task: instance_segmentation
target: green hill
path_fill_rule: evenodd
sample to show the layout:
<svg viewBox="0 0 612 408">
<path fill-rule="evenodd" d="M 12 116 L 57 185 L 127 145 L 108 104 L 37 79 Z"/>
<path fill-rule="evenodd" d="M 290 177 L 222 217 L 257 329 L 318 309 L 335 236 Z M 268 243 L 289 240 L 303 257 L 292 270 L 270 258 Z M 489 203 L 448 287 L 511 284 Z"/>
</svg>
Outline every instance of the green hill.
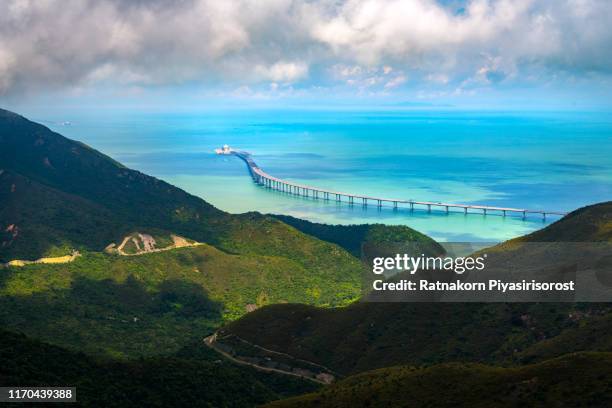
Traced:
<svg viewBox="0 0 612 408">
<path fill-rule="evenodd" d="M 236 336 L 256 345 L 326 366 L 345 375 L 396 364 L 422 365 L 453 361 L 480 362 L 495 364 L 513 364 L 523 361 L 539 361 L 544 358 L 580 350 L 609 350 L 607 340 L 595 341 L 593 332 L 598 325 L 596 321 L 612 315 L 610 304 L 588 303 L 517 303 L 511 304 L 489 303 L 390 303 L 359 302 L 343 308 L 328 310 L 302 305 L 275 305 L 263 308 L 236 321 L 224 328 L 221 333 Z M 574 212 L 555 224 L 553 228 L 542 233 L 550 237 L 559 230 L 563 237 L 584 241 L 602 238 L 600 225 L 606 225 L 612 209 L 608 202 Z M 547 269 L 547 262 L 554 262 L 556 258 L 548 247 L 525 245 L 527 239 L 541 239 L 542 235 L 536 233 L 524 238 L 508 242 L 487 250 L 499 253 L 498 260 L 512 260 L 519 266 L 542 262 L 541 268 Z M 577 218 L 588 219 L 593 227 L 572 233 Z M 565 255 L 580 260 L 581 253 Z"/>
<path fill-rule="evenodd" d="M 23 335 L 0 330 L 0 386 L 72 386 L 77 388 L 77 406 L 92 407 L 132 407 L 136 406 L 163 407 L 250 407 L 274 400 L 316 390 L 318 385 L 311 382 L 276 374 L 259 372 L 247 367 L 235 365 L 219 359 L 217 354 L 198 344 L 185 349 L 173 356 L 131 360 L 119 360 L 95 358 L 27 338 Z"/>
<path fill-rule="evenodd" d="M 334 243 L 342 247 L 358 258 L 362 256 L 364 247 L 368 248 L 385 246 L 406 243 L 418 243 L 417 252 L 429 254 L 440 254 L 444 252 L 443 248 L 431 238 L 408 227 L 397 225 L 368 224 L 356 225 L 332 225 L 315 223 L 289 216 L 281 215 L 274 215 L 274 217 L 293 227 L 305 233 L 326 241 Z"/>
<path fill-rule="evenodd" d="M 578 353 L 537 364 L 514 368 L 502 368 L 473 364 L 450 363 L 425 368 L 403 367 L 385 368 L 356 375 L 324 388 L 321 392 L 270 403 L 266 407 L 320 407 L 349 408 L 358 406 L 371 407 L 464 407 L 475 408 L 536 406 L 549 407 L 603 407 L 612 405 L 612 384 L 609 380 L 609 375 L 612 370 L 612 353 Z"/>
<path fill-rule="evenodd" d="M 612 313 L 598 314 L 593 316 L 585 315 L 581 313 L 574 313 L 571 317 L 576 320 L 576 324 L 563 331 L 558 335 L 548 339 L 544 339 L 517 353 L 516 358 L 520 363 L 528 363 L 536 361 L 541 361 L 577 351 L 591 351 L 612 352 Z"/>
<path fill-rule="evenodd" d="M 542 340 L 556 337 L 580 324 L 569 316 L 577 313 L 582 315 L 609 313 L 608 305 L 542 304 L 420 303 L 356 303 L 345 308 L 328 310 L 302 305 L 272 305 L 247 315 L 224 328 L 221 333 L 234 335 L 265 348 L 324 365 L 345 375 L 398 364 L 421 365 L 457 361 L 513 364 L 522 350 L 528 350 Z"/>
<path fill-rule="evenodd" d="M 527 242 L 605 242 L 612 242 L 612 201 L 609 201 L 584 207 L 576 210 L 559 220 L 549 225 L 542 229 L 517 239 L 516 241 Z"/>
<path fill-rule="evenodd" d="M 183 248 L 137 256 L 121 256 L 87 252 L 68 264 L 38 264 L 3 269 L 0 275 L 0 320 L 5 327 L 22 331 L 30 336 L 96 353 L 147 355 L 176 351 L 187 339 L 202 337 L 224 322 L 245 314 L 247 305 L 262 306 L 266 304 L 288 302 L 301 302 L 328 306 L 345 304 L 356 297 L 358 283 L 350 272 L 307 269 L 301 264 L 284 257 L 228 254 L 204 243 L 200 246 Z"/>
</svg>

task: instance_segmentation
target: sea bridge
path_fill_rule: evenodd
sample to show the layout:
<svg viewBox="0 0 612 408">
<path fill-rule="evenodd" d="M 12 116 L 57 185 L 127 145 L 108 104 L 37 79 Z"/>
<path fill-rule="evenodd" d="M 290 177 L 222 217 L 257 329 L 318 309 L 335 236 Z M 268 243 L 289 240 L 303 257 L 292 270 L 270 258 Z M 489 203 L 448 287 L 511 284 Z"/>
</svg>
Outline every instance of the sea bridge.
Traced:
<svg viewBox="0 0 612 408">
<path fill-rule="evenodd" d="M 252 158 L 251 154 L 245 151 L 233 149 L 226 145 L 214 151 L 218 154 L 225 155 L 234 155 L 242 159 L 247 165 L 250 173 L 255 182 L 265 187 L 299 196 L 328 201 L 333 200 L 351 205 L 358 203 L 365 207 L 372 204 L 380 208 L 384 205 L 389 205 L 395 210 L 402 208 L 408 208 L 412 211 L 416 209 L 425 209 L 430 212 L 434 209 L 440 209 L 448 213 L 452 210 L 456 212 L 457 208 L 465 214 L 472 213 L 477 213 L 486 215 L 491 213 L 505 216 L 509 214 L 517 214 L 525 218 L 530 214 L 541 215 L 544 220 L 548 214 L 562 216 L 568 213 L 557 211 L 539 210 L 481 205 L 475 205 L 452 203 L 395 199 L 369 196 L 329 190 L 297 183 L 277 178 L 268 174 L 259 167 Z"/>
</svg>

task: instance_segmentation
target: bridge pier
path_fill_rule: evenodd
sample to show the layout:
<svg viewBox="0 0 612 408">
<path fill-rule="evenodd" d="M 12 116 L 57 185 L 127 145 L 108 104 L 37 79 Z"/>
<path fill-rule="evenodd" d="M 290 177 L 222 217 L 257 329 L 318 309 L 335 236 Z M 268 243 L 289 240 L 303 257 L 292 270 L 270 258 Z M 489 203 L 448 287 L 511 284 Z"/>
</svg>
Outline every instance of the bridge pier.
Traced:
<svg viewBox="0 0 612 408">
<path fill-rule="evenodd" d="M 381 208 L 382 206 L 382 201 L 381 200 L 377 200 L 378 207 Z"/>
<path fill-rule="evenodd" d="M 427 204 L 428 208 L 428 213 L 431 213 L 431 204 Z"/>
<path fill-rule="evenodd" d="M 522 218 L 525 219 L 526 217 L 526 211 L 523 211 L 522 214 L 523 215 Z"/>
<path fill-rule="evenodd" d="M 411 212 L 414 211 L 414 202 L 410 202 L 410 210 Z"/>
<path fill-rule="evenodd" d="M 449 208 L 450 207 L 446 206 L 446 213 L 449 213 Z"/>
<path fill-rule="evenodd" d="M 503 210 L 503 217 L 506 217 L 506 210 Z"/>
<path fill-rule="evenodd" d="M 398 208 L 398 203 L 399 202 L 395 201 L 394 200 L 393 205 L 394 210 L 397 210 Z"/>
<path fill-rule="evenodd" d="M 349 204 L 351 207 L 354 203 L 354 196 L 350 196 L 348 197 L 349 199 Z"/>
<path fill-rule="evenodd" d="M 485 207 L 483 210 L 483 214 L 486 215 L 487 215 L 487 210 Z"/>
<path fill-rule="evenodd" d="M 466 207 L 464 207 L 464 214 L 467 214 L 468 212 L 468 208 Z"/>
<path fill-rule="evenodd" d="M 546 220 L 546 213 L 545 212 L 541 213 L 543 214 L 543 220 Z"/>
</svg>

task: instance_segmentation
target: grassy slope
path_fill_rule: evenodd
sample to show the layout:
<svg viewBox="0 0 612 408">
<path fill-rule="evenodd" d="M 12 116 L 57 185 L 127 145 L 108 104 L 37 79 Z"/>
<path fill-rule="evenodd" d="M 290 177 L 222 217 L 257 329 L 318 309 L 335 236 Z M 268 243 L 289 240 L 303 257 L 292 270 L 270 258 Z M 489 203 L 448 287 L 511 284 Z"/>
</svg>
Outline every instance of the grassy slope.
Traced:
<svg viewBox="0 0 612 408">
<path fill-rule="evenodd" d="M 519 304 L 399 303 L 383 304 L 359 303 L 342 309 L 326 310 L 304 305 L 273 305 L 254 312 L 229 325 L 224 330 L 264 347 L 325 365 L 345 375 L 396 364 L 433 364 L 451 361 L 465 361 L 495 363 L 513 363 L 521 350 L 526 350 L 543 339 L 558 336 L 566 329 L 576 327 L 577 323 L 567 316 L 579 310 L 583 313 L 599 313 L 601 305 L 545 304 Z"/>
<path fill-rule="evenodd" d="M 359 282 L 350 269 L 336 270 L 333 275 L 324 270 L 306 270 L 303 265 L 283 257 L 228 254 L 208 245 L 193 247 L 132 257 L 125 257 L 87 252 L 70 264 L 45 265 L 41 264 L 3 269 L 0 279 L 0 320 L 5 326 L 20 330 L 32 336 L 90 352 L 135 355 L 147 355 L 173 352 L 191 338 L 203 336 L 225 321 L 244 315 L 246 305 L 286 302 L 302 302 L 320 305 L 342 305 L 358 296 Z"/>
<path fill-rule="evenodd" d="M 217 354 L 198 344 L 171 357 L 128 360 L 94 359 L 85 355 L 30 339 L 22 335 L 0 330 L 0 386 L 77 386 L 78 406 L 121 407 L 146 406 L 153 407 L 203 407 L 216 406 L 248 407 L 285 397 L 316 390 L 316 384 L 291 377 L 260 372 L 220 360 Z"/>
<path fill-rule="evenodd" d="M 522 237 L 516 239 L 516 241 L 525 242 L 603 242 L 612 242 L 612 201 L 609 201 L 588 206 L 575 210 L 567 216 L 544 228 Z"/>
<path fill-rule="evenodd" d="M 562 339 L 554 352 L 552 344 L 542 354 L 555 356 L 567 351 L 597 349 L 593 336 L 587 336 L 581 344 L 577 338 L 583 334 L 570 335 L 571 331 L 583 326 L 582 333 L 589 332 L 591 320 L 598 316 L 610 316 L 610 306 L 603 304 L 473 304 L 359 303 L 340 309 L 326 310 L 300 305 L 277 305 L 264 308 L 229 325 L 226 330 L 261 346 L 319 363 L 346 374 L 397 364 L 429 364 L 450 361 L 470 361 L 508 364 L 527 358 L 538 361 L 538 344 L 545 339 L 566 336 L 575 346 L 568 346 Z M 539 233 L 535 233 L 522 240 L 540 241 L 551 240 L 556 233 L 568 241 L 583 241 L 610 239 L 600 231 L 606 231 L 612 209 L 609 202 L 576 211 Z M 496 247 L 501 251 L 523 250 L 520 239 Z"/>
<path fill-rule="evenodd" d="M 378 407 L 468 407 L 473 408 L 537 406 L 554 407 L 584 406 L 603 407 L 612 405 L 612 384 L 609 380 L 609 375 L 612 370 L 612 353 L 579 353 L 533 365 L 516 368 L 500 368 L 474 364 L 444 364 L 421 369 L 406 367 L 392 367 L 358 374 L 326 388 L 320 392 L 271 403 L 267 407 L 353 407 L 357 406 Z"/>
<path fill-rule="evenodd" d="M 517 354 L 517 359 L 522 362 L 528 362 L 541 361 L 573 352 L 590 350 L 593 351 L 612 352 L 612 313 L 608 313 L 603 315 L 590 316 L 576 315 L 580 320 L 573 326 L 562 332 L 557 336 L 543 340 L 518 353 Z"/>
<path fill-rule="evenodd" d="M 315 223 L 289 216 L 281 215 L 274 215 L 274 217 L 286 223 L 305 233 L 326 241 L 334 243 L 342 247 L 357 257 L 362 257 L 364 245 L 368 248 L 376 246 L 382 247 L 393 244 L 410 242 L 419 244 L 419 251 L 428 254 L 436 254 L 444 252 L 444 249 L 436 242 L 427 236 L 406 226 L 388 226 L 380 224 L 348 225 L 331 225 Z"/>
</svg>

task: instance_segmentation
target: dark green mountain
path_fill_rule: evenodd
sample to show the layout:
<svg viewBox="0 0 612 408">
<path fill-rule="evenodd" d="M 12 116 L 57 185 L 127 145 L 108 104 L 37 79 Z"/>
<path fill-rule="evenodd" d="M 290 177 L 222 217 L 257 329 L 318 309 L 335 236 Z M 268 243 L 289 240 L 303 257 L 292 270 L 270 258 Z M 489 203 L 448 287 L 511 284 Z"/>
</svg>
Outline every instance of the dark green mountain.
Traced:
<svg viewBox="0 0 612 408">
<path fill-rule="evenodd" d="M 334 243 L 342 247 L 357 257 L 362 257 L 364 248 L 383 247 L 400 243 L 418 243 L 418 250 L 423 253 L 432 254 L 441 254 L 445 250 L 437 243 L 425 235 L 405 226 L 388 226 L 380 224 L 345 225 L 332 225 L 315 223 L 284 215 L 274 215 L 274 217 L 295 228 L 305 233 L 326 241 Z"/>
<path fill-rule="evenodd" d="M 95 359 L 84 354 L 71 351 L 27 338 L 23 335 L 0 330 L 0 386 L 71 386 L 77 388 L 77 406 L 94 407 L 250 407 L 280 398 L 315 391 L 318 387 L 315 383 L 277 374 L 259 372 L 247 367 L 235 365 L 219 359 L 218 355 L 200 344 L 193 344 L 173 356 L 132 360 Z"/>
<path fill-rule="evenodd" d="M 368 407 L 454 407 L 458 408 L 545 407 L 606 407 L 612 405 L 612 384 L 609 379 L 612 371 L 612 353 L 578 353 L 536 364 L 514 368 L 503 368 L 474 364 L 448 363 L 425 368 L 405 367 L 384 368 L 355 375 L 325 388 L 320 392 L 271 403 L 265 407 L 319 407 L 350 408 L 359 406 Z"/>
<path fill-rule="evenodd" d="M 246 316 L 223 329 L 222 334 L 238 337 L 262 347 L 327 366 L 345 375 L 396 364 L 432 364 L 452 361 L 481 362 L 493 364 L 512 364 L 524 361 L 537 361 L 575 351 L 588 350 L 612 351 L 612 345 L 605 331 L 595 336 L 596 328 L 606 324 L 612 309 L 609 304 L 587 303 L 520 303 L 510 304 L 488 303 L 388 303 L 358 302 L 347 307 L 329 310 L 303 305 L 277 305 L 266 307 Z M 612 206 L 609 202 L 576 211 L 540 232 L 490 248 L 487 252 L 500 254 L 500 259 L 516 259 L 516 265 L 527 265 L 540 262 L 545 270 L 547 262 L 555 262 L 555 248 L 526 245 L 527 241 L 551 239 L 557 233 L 565 240 L 586 242 L 604 239 L 608 228 Z M 609 261 L 603 268 L 611 271 Z M 579 250 L 575 255 L 581 260 Z M 610 252 L 608 246 L 602 250 Z"/>
</svg>

